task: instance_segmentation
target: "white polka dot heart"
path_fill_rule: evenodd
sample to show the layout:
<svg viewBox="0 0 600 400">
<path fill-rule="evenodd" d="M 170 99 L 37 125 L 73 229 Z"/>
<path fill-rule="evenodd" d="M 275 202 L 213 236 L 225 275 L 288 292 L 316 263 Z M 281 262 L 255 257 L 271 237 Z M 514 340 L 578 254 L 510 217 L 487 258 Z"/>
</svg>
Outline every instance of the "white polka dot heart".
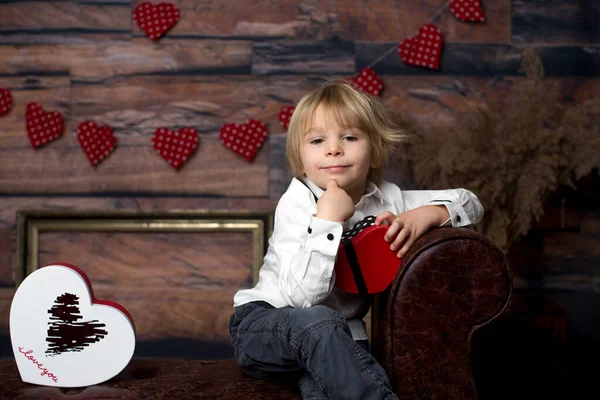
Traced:
<svg viewBox="0 0 600 400">
<path fill-rule="evenodd" d="M 159 39 L 177 23 L 180 17 L 180 12 L 174 4 L 168 3 L 160 3 L 155 5 L 150 2 L 143 2 L 136 7 L 133 12 L 133 17 L 140 29 L 151 39 L 155 41 Z"/>
<path fill-rule="evenodd" d="M 21 379 L 25 382 L 38 385 L 60 387 L 83 387 L 102 383 L 114 377 L 126 367 L 133 356 L 136 342 L 134 322 L 128 311 L 118 303 L 96 299 L 89 279 L 83 271 L 76 266 L 65 264 L 52 264 L 40 268 L 29 274 L 19 286 L 12 300 L 9 320 L 10 338 L 15 359 Z"/>
<path fill-rule="evenodd" d="M 220 130 L 220 139 L 223 144 L 232 151 L 238 154 L 251 162 L 253 161 L 259 148 L 260 148 L 267 136 L 267 126 L 262 122 L 257 120 L 251 119 L 244 124 L 230 123 L 224 124 Z"/>
<path fill-rule="evenodd" d="M 34 102 L 32 102 L 27 104 L 26 113 L 26 121 L 27 131 L 32 147 L 37 148 L 42 146 L 54 140 L 63 133 L 63 129 L 64 127 L 62 115 L 57 111 L 49 112 L 44 111 L 41 106 Z"/>
<path fill-rule="evenodd" d="M 101 161 L 107 157 L 114 149 L 116 142 L 116 138 L 110 126 L 106 125 L 99 127 L 95 122 L 87 120 L 79 124 L 77 132 L 77 138 L 84 152 L 93 166 L 97 165 Z"/>
<path fill-rule="evenodd" d="M 442 35 L 440 29 L 431 24 L 424 24 L 419 30 L 416 36 L 404 39 L 398 47 L 398 52 L 403 61 L 407 64 L 437 70 L 439 69 L 441 50 L 442 52 Z"/>
<path fill-rule="evenodd" d="M 12 107 L 12 97 L 11 93 L 8 89 L 4 88 L 0 88 L 0 116 L 8 113 Z"/>
</svg>

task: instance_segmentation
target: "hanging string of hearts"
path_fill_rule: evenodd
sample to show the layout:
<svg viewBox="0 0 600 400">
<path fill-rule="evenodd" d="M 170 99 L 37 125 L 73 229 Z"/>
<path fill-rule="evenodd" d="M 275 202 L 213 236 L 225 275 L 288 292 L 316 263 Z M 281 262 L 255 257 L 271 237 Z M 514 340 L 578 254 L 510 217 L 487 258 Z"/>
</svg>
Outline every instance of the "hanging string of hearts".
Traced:
<svg viewBox="0 0 600 400">
<path fill-rule="evenodd" d="M 363 68 L 357 75 L 349 80 L 350 84 L 356 89 L 374 96 L 380 96 L 383 89 L 382 81 L 373 69 L 377 64 L 396 50 L 400 58 L 405 64 L 439 71 L 443 40 L 442 33 L 440 29 L 431 23 L 449 6 L 451 12 L 457 19 L 467 22 L 484 22 L 485 18 L 481 5 L 481 0 L 450 0 L 445 3 L 418 29 L 402 41 L 399 45 L 395 45 L 371 62 L 368 66 Z M 294 110 L 294 106 L 283 106 L 279 115 L 280 125 L 287 130 L 291 116 Z"/>
<path fill-rule="evenodd" d="M 458 20 L 466 22 L 483 22 L 485 19 L 480 0 L 449 0 L 441 6 L 420 28 L 379 56 L 348 81 L 356 89 L 373 96 L 380 96 L 383 89 L 383 83 L 373 68 L 396 50 L 400 58 L 407 65 L 435 70 L 439 70 L 443 43 L 442 30 L 432 23 L 447 7 Z M 188 127 L 175 131 L 164 127 L 157 129 L 152 138 L 154 150 L 178 171 L 198 147 L 199 137 L 195 128 Z M 266 139 L 268 133 L 266 125 L 260 121 L 251 119 L 244 124 L 226 123 L 221 127 L 219 137 L 225 147 L 250 162 L 254 160 L 257 152 Z M 160 3 L 142 2 L 134 9 L 132 16 L 139 28 L 153 41 L 157 41 L 173 28 L 180 18 L 181 14 L 177 6 L 171 3 Z M 62 115 L 55 111 L 47 112 L 38 103 L 30 102 L 26 109 L 26 121 L 27 133 L 33 148 L 38 148 L 58 138 L 63 132 L 64 125 Z M 100 126 L 93 121 L 88 120 L 79 124 L 77 132 L 78 141 L 92 166 L 96 166 L 114 150 L 117 140 L 110 126 L 106 125 Z M 8 113 L 14 105 L 10 91 L 5 88 L 0 88 L 0 116 Z M 279 119 L 281 126 L 287 131 L 295 106 L 288 105 L 281 108 Z"/>
</svg>

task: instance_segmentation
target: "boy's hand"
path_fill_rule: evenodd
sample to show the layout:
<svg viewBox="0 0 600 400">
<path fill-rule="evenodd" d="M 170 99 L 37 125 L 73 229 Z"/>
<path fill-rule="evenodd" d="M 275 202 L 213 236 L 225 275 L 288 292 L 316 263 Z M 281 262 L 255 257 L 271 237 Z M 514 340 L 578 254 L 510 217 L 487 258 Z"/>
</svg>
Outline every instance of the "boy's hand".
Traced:
<svg viewBox="0 0 600 400">
<path fill-rule="evenodd" d="M 387 242 L 391 242 L 390 250 L 397 251 L 397 255 L 400 259 L 406 254 L 414 242 L 427 231 L 442 224 L 448 217 L 448 212 L 444 205 L 432 205 L 416 208 L 396 215 L 390 212 L 384 212 L 376 217 L 375 224 L 379 225 L 387 220 L 391 225 L 384 238 Z"/>
<path fill-rule="evenodd" d="M 344 222 L 350 218 L 355 212 L 354 204 L 350 196 L 342 189 L 337 186 L 337 182 L 334 180 L 330 180 L 324 193 L 322 194 L 317 203 L 317 212 L 316 217 L 337 222 Z"/>
</svg>

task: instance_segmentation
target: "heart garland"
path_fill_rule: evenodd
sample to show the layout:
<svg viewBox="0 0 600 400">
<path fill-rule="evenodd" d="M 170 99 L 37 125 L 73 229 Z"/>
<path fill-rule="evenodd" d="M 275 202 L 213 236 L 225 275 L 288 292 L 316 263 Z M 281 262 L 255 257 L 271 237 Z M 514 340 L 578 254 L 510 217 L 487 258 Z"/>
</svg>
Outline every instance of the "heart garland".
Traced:
<svg viewBox="0 0 600 400">
<path fill-rule="evenodd" d="M 64 127 L 62 115 L 58 112 L 46 112 L 36 102 L 27 103 L 26 114 L 26 123 L 28 135 L 32 147 L 37 148 L 49 142 L 54 140 L 61 135 Z"/>
<path fill-rule="evenodd" d="M 480 0 L 451 0 L 450 5 L 450 9 L 453 15 L 460 20 L 470 22 L 484 22 L 485 20 L 484 14 L 482 9 Z"/>
<path fill-rule="evenodd" d="M 223 144 L 231 150 L 245 158 L 251 163 L 254 159 L 258 150 L 263 143 L 267 135 L 267 129 L 265 124 L 257 120 L 251 119 L 244 124 L 228 123 L 223 125 L 220 130 L 220 139 Z"/>
<path fill-rule="evenodd" d="M 156 130 L 152 140 L 154 149 L 177 171 L 189 158 L 195 150 L 199 141 L 196 129 L 192 127 L 183 128 L 176 131 L 161 127 Z"/>
<path fill-rule="evenodd" d="M 79 124 L 77 132 L 77 137 L 81 146 L 89 161 L 94 166 L 107 157 L 114 149 L 116 142 L 116 138 L 110 126 L 106 125 L 100 127 L 93 121 L 88 120 Z"/>
<path fill-rule="evenodd" d="M 180 11 L 174 4 L 168 3 L 160 3 L 156 5 L 149 2 L 143 2 L 134 9 L 133 17 L 137 24 L 145 33 L 152 40 L 156 41 L 160 38 L 176 24 L 180 17 Z"/>
<path fill-rule="evenodd" d="M 0 88 L 0 115 L 3 115 L 8 113 L 12 107 L 12 98 L 11 93 L 8 89 L 4 88 Z"/>
<path fill-rule="evenodd" d="M 438 70 L 440 61 L 440 56 L 442 48 L 442 37 L 441 32 L 438 28 L 431 24 L 425 24 L 419 29 L 418 34 L 414 37 L 404 39 L 398 47 L 398 52 L 403 61 L 407 64 Z"/>
</svg>

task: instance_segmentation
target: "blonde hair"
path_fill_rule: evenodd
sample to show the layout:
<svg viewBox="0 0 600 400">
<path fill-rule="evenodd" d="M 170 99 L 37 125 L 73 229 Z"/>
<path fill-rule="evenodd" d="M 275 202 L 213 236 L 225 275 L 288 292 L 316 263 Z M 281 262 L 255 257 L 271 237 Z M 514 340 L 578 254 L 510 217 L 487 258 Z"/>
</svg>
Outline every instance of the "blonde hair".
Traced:
<svg viewBox="0 0 600 400">
<path fill-rule="evenodd" d="M 292 173 L 296 178 L 301 179 L 303 175 L 303 166 L 301 161 L 300 152 L 304 136 L 309 129 L 315 112 L 319 106 L 323 106 L 335 119 L 338 124 L 345 128 L 356 128 L 368 134 L 372 144 L 371 167 L 366 178 L 377 184 L 381 182 L 390 157 L 394 152 L 396 143 L 402 141 L 406 135 L 392 120 L 380 102 L 356 90 L 348 83 L 336 81 L 331 81 L 303 96 L 295 108 L 289 124 L 286 145 L 286 154 L 288 165 Z"/>
</svg>

